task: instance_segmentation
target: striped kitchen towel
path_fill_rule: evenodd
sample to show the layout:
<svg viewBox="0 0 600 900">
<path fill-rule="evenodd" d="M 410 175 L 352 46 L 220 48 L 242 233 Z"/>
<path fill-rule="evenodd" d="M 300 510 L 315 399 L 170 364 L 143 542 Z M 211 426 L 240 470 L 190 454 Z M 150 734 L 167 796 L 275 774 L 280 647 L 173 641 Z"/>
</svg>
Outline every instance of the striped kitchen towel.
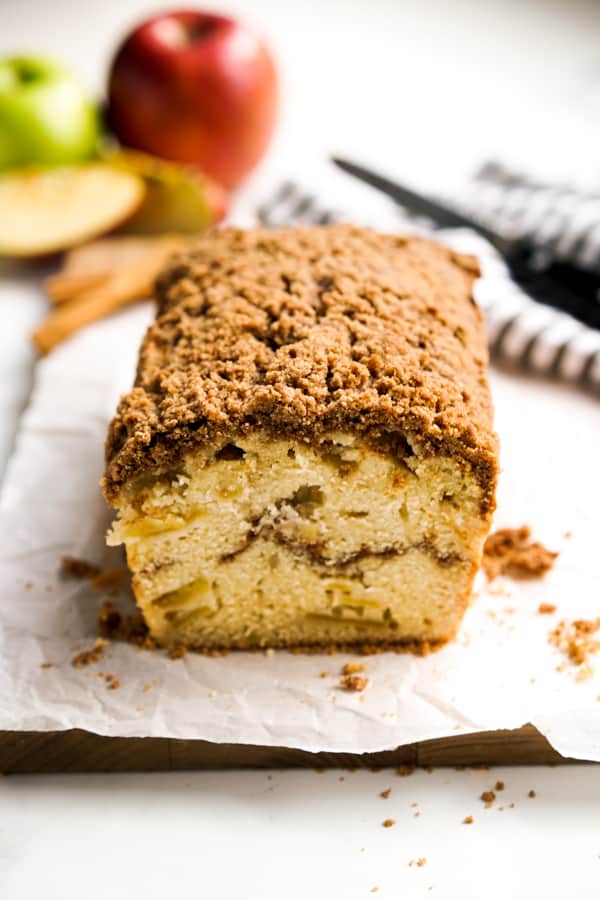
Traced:
<svg viewBox="0 0 600 900">
<path fill-rule="evenodd" d="M 566 314 L 530 299 L 511 279 L 503 261 L 489 244 L 473 232 L 443 231 L 440 236 L 460 249 L 478 255 L 482 263 L 484 277 L 477 284 L 477 298 L 485 311 L 490 349 L 496 359 L 600 391 L 600 331 L 586 326 Z M 572 189 L 548 186 L 494 164 L 486 164 L 460 194 L 460 204 L 466 213 L 508 237 L 527 237 L 547 253 L 558 259 L 570 260 L 585 268 L 600 272 L 600 193 L 593 195 Z M 406 212 L 372 190 L 370 199 L 378 201 L 365 212 L 365 193 L 352 205 L 352 189 L 342 195 L 321 184 L 315 191 L 293 181 L 286 181 L 257 210 L 258 222 L 270 226 L 325 223 L 350 220 L 387 229 L 418 228 L 424 224 L 407 217 Z"/>
</svg>

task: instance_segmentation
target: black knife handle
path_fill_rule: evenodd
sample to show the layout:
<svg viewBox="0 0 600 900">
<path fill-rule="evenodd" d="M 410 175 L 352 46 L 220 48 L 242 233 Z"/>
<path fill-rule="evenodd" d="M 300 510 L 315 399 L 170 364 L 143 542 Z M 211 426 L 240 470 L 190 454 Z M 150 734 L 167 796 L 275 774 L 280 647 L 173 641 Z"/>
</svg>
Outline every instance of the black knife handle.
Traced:
<svg viewBox="0 0 600 900">
<path fill-rule="evenodd" d="M 545 257 L 543 250 L 523 241 L 517 241 L 503 254 L 512 277 L 533 299 L 568 313 L 581 322 L 596 329 L 600 329 L 600 275 L 580 268 L 565 262 Z"/>
</svg>

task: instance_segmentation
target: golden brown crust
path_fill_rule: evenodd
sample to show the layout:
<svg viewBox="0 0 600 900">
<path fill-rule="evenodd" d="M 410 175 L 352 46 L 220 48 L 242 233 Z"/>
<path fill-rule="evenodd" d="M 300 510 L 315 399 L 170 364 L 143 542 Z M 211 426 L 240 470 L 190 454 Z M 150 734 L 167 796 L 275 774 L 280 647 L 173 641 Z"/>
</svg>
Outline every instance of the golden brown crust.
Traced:
<svg viewBox="0 0 600 900">
<path fill-rule="evenodd" d="M 271 432 L 316 441 L 333 431 L 351 430 L 374 442 L 403 434 L 425 455 L 443 453 L 465 460 L 479 475 L 488 508 L 493 505 L 497 450 L 486 371 L 487 353 L 482 314 L 472 298 L 472 285 L 479 272 L 476 261 L 426 239 L 386 235 L 349 225 L 250 231 L 227 229 L 202 238 L 191 252 L 179 257 L 160 276 L 157 285 L 158 315 L 143 341 L 134 389 L 122 399 L 107 438 L 105 493 L 113 504 L 125 482 L 145 471 L 174 466 L 189 450 L 259 427 Z"/>
</svg>

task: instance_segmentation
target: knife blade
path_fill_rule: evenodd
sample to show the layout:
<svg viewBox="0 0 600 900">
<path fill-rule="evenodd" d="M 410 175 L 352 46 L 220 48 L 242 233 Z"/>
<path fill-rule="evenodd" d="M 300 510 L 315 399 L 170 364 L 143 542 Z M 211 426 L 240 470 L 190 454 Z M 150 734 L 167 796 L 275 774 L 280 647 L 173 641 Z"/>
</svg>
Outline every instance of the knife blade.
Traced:
<svg viewBox="0 0 600 900">
<path fill-rule="evenodd" d="M 584 270 L 567 262 L 555 260 L 540 252 L 540 247 L 522 238 L 509 239 L 456 210 L 414 191 L 364 167 L 344 159 L 335 157 L 331 160 L 339 169 L 382 192 L 411 213 L 428 218 L 441 228 L 469 228 L 490 242 L 506 262 L 512 278 L 533 300 L 568 313 L 586 325 L 600 330 L 600 277 L 595 272 Z"/>
</svg>

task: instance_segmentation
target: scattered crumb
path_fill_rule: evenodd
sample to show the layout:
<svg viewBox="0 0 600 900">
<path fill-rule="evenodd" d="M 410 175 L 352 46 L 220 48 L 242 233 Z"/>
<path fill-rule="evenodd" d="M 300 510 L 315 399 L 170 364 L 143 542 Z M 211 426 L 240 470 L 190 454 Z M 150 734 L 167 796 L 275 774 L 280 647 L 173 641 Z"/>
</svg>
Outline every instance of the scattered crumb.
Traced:
<svg viewBox="0 0 600 900">
<path fill-rule="evenodd" d="M 183 658 L 188 653 L 187 648 L 181 644 L 177 644 L 170 647 L 167 654 L 170 659 L 175 660 Z"/>
<path fill-rule="evenodd" d="M 102 657 L 104 650 L 107 645 L 107 641 L 102 638 L 97 638 L 95 641 L 92 649 L 80 652 L 72 659 L 72 665 L 76 668 L 82 668 L 97 663 Z"/>
<path fill-rule="evenodd" d="M 419 817 L 421 814 L 421 812 L 417 810 L 418 811 L 414 812 L 413 817 Z"/>
<path fill-rule="evenodd" d="M 339 776 L 338 779 L 339 782 L 344 782 L 345 779 L 344 776 Z"/>
<path fill-rule="evenodd" d="M 463 824 L 465 824 L 469 825 L 474 823 L 474 819 L 472 815 L 467 815 L 463 820 Z"/>
<path fill-rule="evenodd" d="M 330 677 L 330 672 L 325 670 L 320 672 L 320 677 L 324 679 Z"/>
<path fill-rule="evenodd" d="M 96 590 L 113 590 L 125 584 L 129 581 L 129 570 L 125 567 L 110 569 L 100 572 L 91 578 L 90 585 Z"/>
<path fill-rule="evenodd" d="M 504 782 L 500 780 L 496 782 L 495 787 L 495 791 L 499 792 L 504 790 L 505 786 Z"/>
<path fill-rule="evenodd" d="M 496 795 L 494 791 L 488 790 L 490 791 L 485 791 L 481 794 L 480 798 L 484 803 L 486 808 L 490 808 L 493 804 L 496 798 Z"/>
<path fill-rule="evenodd" d="M 105 676 L 105 680 L 107 684 L 108 689 L 114 690 L 120 688 L 120 682 L 119 678 L 115 675 L 110 673 Z"/>
<path fill-rule="evenodd" d="M 384 799 L 388 799 L 391 794 L 391 788 L 388 788 L 380 792 L 379 796 Z"/>
<path fill-rule="evenodd" d="M 147 626 L 141 613 L 123 614 L 115 608 L 111 601 L 106 601 L 102 606 L 99 613 L 97 623 L 99 633 L 102 637 L 117 641 L 121 641 L 151 650 L 157 649 L 157 644 L 149 635 Z"/>
<path fill-rule="evenodd" d="M 536 796 L 536 791 L 532 789 L 530 789 L 527 796 L 530 798 L 535 798 Z"/>
<path fill-rule="evenodd" d="M 60 562 L 59 573 L 63 578 L 70 578 L 79 579 L 92 578 L 98 575 L 100 571 L 98 566 L 86 560 L 68 556 L 63 556 Z"/>
<path fill-rule="evenodd" d="M 368 678 L 355 674 L 348 674 L 342 676 L 339 683 L 340 687 L 346 690 L 356 692 L 362 692 L 368 686 Z"/>
<path fill-rule="evenodd" d="M 40 668 L 43 669 L 49 669 L 54 667 L 54 662 L 50 661 L 47 661 L 40 664 Z"/>
<path fill-rule="evenodd" d="M 382 823 L 384 828 L 388 828 L 392 827 L 396 824 L 396 820 L 392 818 L 386 818 Z"/>
<path fill-rule="evenodd" d="M 416 863 L 418 867 L 423 867 L 426 863 L 426 858 L 422 857 L 423 858 L 419 858 Z"/>
<path fill-rule="evenodd" d="M 153 684 L 149 682 L 149 683 L 144 684 L 143 688 L 143 692 L 145 693 L 148 692 L 153 689 Z"/>
<path fill-rule="evenodd" d="M 555 604 L 554 604 L 544 602 L 539 604 L 538 609 L 538 614 L 552 614 L 556 612 L 557 608 Z"/>
<path fill-rule="evenodd" d="M 401 764 L 396 770 L 396 774 L 402 777 L 405 777 L 413 774 L 415 770 L 415 765 L 411 764 Z"/>
<path fill-rule="evenodd" d="M 358 662 L 348 662 L 343 666 L 342 671 L 342 675 L 348 675 L 365 672 L 366 670 L 366 664 Z"/>
<path fill-rule="evenodd" d="M 418 802 L 413 802 L 410 804 L 412 809 L 418 806 Z"/>
<path fill-rule="evenodd" d="M 549 643 L 554 646 L 564 654 L 570 664 L 577 666 L 588 666 L 590 656 L 600 650 L 600 641 L 594 636 L 600 628 L 600 618 L 593 620 L 582 619 L 570 621 L 563 619 L 557 625 L 548 635 Z"/>
<path fill-rule="evenodd" d="M 488 580 L 491 581 L 499 575 L 507 575 L 515 579 L 524 579 L 541 577 L 553 566 L 558 553 L 549 550 L 540 543 L 531 540 L 531 528 L 526 525 L 516 529 L 500 529 L 488 537 L 485 543 L 482 564 Z"/>
<path fill-rule="evenodd" d="M 514 801 L 509 804 L 509 808 L 512 809 L 515 807 Z"/>
</svg>

